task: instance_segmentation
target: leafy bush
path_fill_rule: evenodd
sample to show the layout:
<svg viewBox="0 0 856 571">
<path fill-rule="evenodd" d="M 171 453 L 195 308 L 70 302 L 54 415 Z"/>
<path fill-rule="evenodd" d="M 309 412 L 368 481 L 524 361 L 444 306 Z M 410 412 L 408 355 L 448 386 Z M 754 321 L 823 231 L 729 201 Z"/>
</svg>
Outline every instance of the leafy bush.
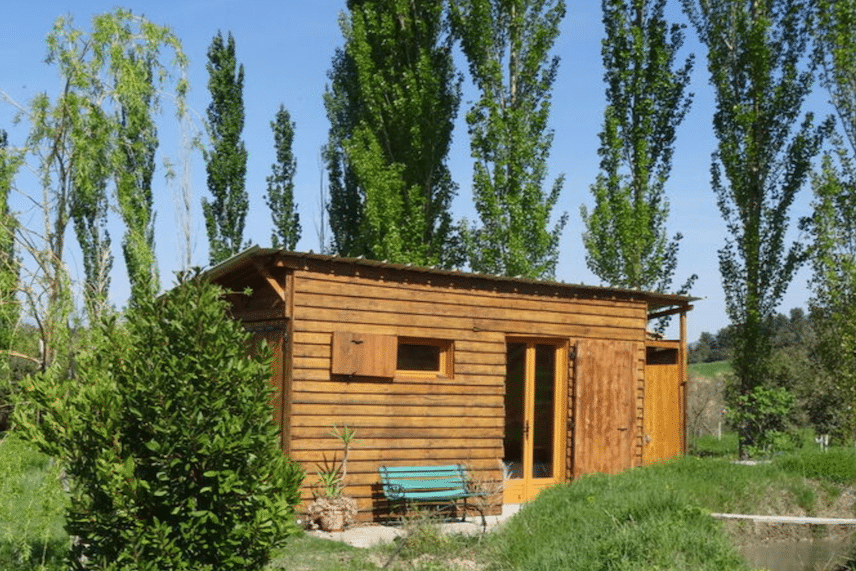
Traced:
<svg viewBox="0 0 856 571">
<path fill-rule="evenodd" d="M 157 300 L 142 301 L 128 313 L 125 325 L 109 319 L 93 335 L 91 351 L 79 357 L 77 379 L 64 379 L 46 374 L 24 383 L 24 394 L 16 409 L 16 419 L 43 451 L 60 459 L 71 483 L 67 530 L 77 538 L 70 553 L 72 565 L 79 569 L 260 570 L 268 561 L 271 548 L 297 529 L 292 518 L 304 472 L 278 450 L 279 431 L 272 419 L 269 349 L 249 357 L 248 336 L 238 323 L 229 318 L 219 288 L 195 279 L 179 286 Z"/>
<path fill-rule="evenodd" d="M 727 418 L 739 431 L 746 444 L 745 450 L 752 457 L 767 455 L 777 451 L 792 450 L 794 446 L 792 435 L 787 423 L 787 419 L 796 403 L 795 397 L 785 388 L 768 388 L 758 385 L 749 394 L 737 395 L 731 398 L 732 406 L 727 414 Z"/>
</svg>

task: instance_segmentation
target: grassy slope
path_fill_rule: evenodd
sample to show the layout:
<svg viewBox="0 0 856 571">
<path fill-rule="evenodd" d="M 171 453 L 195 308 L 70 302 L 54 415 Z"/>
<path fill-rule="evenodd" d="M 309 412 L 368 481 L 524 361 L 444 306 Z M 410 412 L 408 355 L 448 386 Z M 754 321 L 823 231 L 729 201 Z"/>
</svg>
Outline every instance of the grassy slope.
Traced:
<svg viewBox="0 0 856 571">
<path fill-rule="evenodd" d="M 550 570 L 556 569 L 613 570 L 646 569 L 746 569 L 727 539 L 722 525 L 706 515 L 711 511 L 758 513 L 786 513 L 790 510 L 821 514 L 826 501 L 856 482 L 856 451 L 849 449 L 782 457 L 767 465 L 739 466 L 724 459 L 687 457 L 671 463 L 634 470 L 615 476 L 593 475 L 545 491 L 500 530 L 483 539 L 461 539 L 423 532 L 421 540 L 398 555 L 391 569 L 439 570 L 459 568 L 452 562 L 457 558 L 478 563 L 487 569 Z M 59 570 L 67 539 L 61 528 L 63 503 L 56 472 L 46 459 L 12 437 L 0 442 L 0 570 Z M 271 568 L 354 571 L 379 569 L 391 554 L 391 546 L 367 551 L 305 536 L 291 539 Z"/>
<path fill-rule="evenodd" d="M 768 465 L 750 466 L 736 465 L 725 460 L 688 457 L 670 463 L 626 472 L 615 476 L 593 475 L 543 492 L 491 539 L 498 568 L 536 570 L 565 569 L 621 570 L 640 569 L 694 569 L 725 570 L 746 568 L 727 539 L 721 523 L 707 516 L 708 512 L 765 513 L 811 512 L 840 493 L 843 487 L 856 483 L 856 451 L 838 449 L 827 454 L 813 453 L 784 458 Z M 818 478 L 820 485 L 812 485 L 805 477 Z M 818 497 L 818 487 L 829 497 Z"/>
<path fill-rule="evenodd" d="M 714 361 L 716 362 L 704 363 L 697 363 L 688 365 L 688 371 L 691 376 L 699 376 L 712 378 L 716 378 L 731 372 L 731 361 Z"/>
</svg>

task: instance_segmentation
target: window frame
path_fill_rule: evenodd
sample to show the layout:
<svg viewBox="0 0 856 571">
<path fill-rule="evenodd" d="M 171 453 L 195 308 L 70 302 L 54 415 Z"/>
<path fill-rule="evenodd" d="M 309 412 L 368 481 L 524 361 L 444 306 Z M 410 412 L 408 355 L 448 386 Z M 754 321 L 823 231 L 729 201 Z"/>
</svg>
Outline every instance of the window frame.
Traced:
<svg viewBox="0 0 856 571">
<path fill-rule="evenodd" d="M 454 374 L 454 343 L 450 340 L 399 336 L 396 351 L 396 369 L 395 373 L 396 377 L 421 378 L 431 377 L 432 378 L 453 378 Z M 437 370 L 420 370 L 398 369 L 398 353 L 403 345 L 424 345 L 436 347 L 440 349 L 438 368 Z"/>
</svg>

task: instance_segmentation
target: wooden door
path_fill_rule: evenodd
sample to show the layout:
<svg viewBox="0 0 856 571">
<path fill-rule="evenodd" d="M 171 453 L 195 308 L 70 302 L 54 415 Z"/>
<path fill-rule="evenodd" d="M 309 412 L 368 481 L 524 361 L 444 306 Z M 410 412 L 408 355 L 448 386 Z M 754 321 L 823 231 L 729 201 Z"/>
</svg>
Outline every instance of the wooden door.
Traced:
<svg viewBox="0 0 856 571">
<path fill-rule="evenodd" d="M 669 460 L 681 455 L 684 449 L 684 426 L 683 395 L 684 387 L 681 379 L 678 350 L 673 348 L 660 348 L 648 347 L 645 373 L 643 457 L 643 464 L 649 464 Z"/>
<path fill-rule="evenodd" d="M 564 388 L 566 384 L 563 372 L 566 352 L 563 344 L 550 341 L 528 340 L 512 340 L 507 343 L 505 412 L 504 463 L 512 478 L 505 484 L 504 503 L 520 503 L 530 500 L 543 488 L 561 481 L 563 464 L 565 403 Z"/>
<path fill-rule="evenodd" d="M 249 350 L 253 355 L 264 340 L 273 352 L 270 383 L 273 390 L 272 400 L 274 420 L 281 429 L 281 446 L 283 450 L 287 450 L 288 444 L 288 428 L 286 421 L 287 394 L 289 388 L 285 382 L 284 358 L 287 347 L 287 326 L 285 322 L 279 323 L 253 323 L 245 325 L 247 332 L 251 334 Z"/>
<path fill-rule="evenodd" d="M 636 345 L 631 342 L 584 340 L 577 343 L 575 365 L 574 401 L 573 474 L 575 478 L 587 473 L 614 473 L 633 467 L 633 447 L 636 434 L 635 425 L 635 400 L 637 384 Z"/>
</svg>

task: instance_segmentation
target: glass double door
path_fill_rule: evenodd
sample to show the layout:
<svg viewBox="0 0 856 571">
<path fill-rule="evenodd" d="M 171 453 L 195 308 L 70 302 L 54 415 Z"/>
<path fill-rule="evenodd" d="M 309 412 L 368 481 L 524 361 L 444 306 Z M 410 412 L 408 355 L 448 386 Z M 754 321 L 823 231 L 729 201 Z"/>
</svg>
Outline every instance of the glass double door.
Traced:
<svg viewBox="0 0 856 571">
<path fill-rule="evenodd" d="M 539 490 L 560 481 L 562 472 L 563 449 L 566 437 L 564 420 L 565 399 L 563 366 L 564 360 L 564 346 L 553 342 L 533 340 L 512 340 L 507 343 L 505 408 L 504 461 L 510 479 L 505 486 L 504 503 L 519 503 L 527 501 L 536 495 Z"/>
</svg>

